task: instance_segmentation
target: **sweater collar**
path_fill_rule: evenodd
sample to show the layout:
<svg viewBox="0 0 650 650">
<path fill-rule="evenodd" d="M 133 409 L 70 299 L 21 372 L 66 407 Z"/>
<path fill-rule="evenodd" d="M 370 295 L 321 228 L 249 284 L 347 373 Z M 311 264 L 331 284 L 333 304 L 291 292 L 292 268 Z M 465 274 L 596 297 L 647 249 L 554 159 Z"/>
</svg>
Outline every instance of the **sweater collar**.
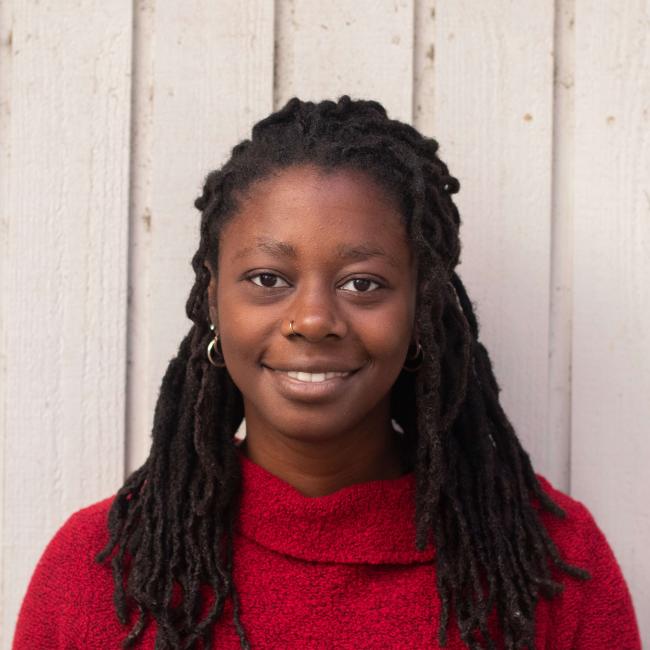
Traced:
<svg viewBox="0 0 650 650">
<path fill-rule="evenodd" d="M 415 548 L 415 478 L 412 472 L 396 479 L 376 480 L 349 486 L 323 497 L 307 497 L 286 482 L 267 471 L 240 452 L 239 456 L 242 472 L 242 489 L 237 530 L 244 536 L 271 550 L 303 560 L 322 562 L 377 564 L 411 564 L 431 561 L 436 553 L 430 543 L 423 552 Z"/>
</svg>

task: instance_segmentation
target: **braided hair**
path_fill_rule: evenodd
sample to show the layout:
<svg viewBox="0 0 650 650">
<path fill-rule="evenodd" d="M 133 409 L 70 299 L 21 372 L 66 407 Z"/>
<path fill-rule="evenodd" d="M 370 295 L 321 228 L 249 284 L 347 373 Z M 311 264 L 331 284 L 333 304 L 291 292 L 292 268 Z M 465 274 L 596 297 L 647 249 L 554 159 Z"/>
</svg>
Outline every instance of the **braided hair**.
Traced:
<svg viewBox="0 0 650 650">
<path fill-rule="evenodd" d="M 459 213 L 452 199 L 460 184 L 437 154 L 439 144 L 405 123 L 390 119 L 380 103 L 341 97 L 338 101 L 304 102 L 295 98 L 253 127 L 252 136 L 236 145 L 225 165 L 209 174 L 195 206 L 202 212 L 199 246 L 191 262 L 196 276 L 185 309 L 193 324 L 164 375 L 155 411 L 152 446 L 146 462 L 128 477 L 113 502 L 107 519 L 111 539 L 95 559 L 102 563 L 111 556 L 116 614 L 125 626 L 133 609 L 138 616 L 122 646 L 133 646 L 152 616 L 157 622 L 156 649 L 189 648 L 211 643 L 214 625 L 229 597 L 232 601 L 234 623 L 243 649 L 251 647 L 240 619 L 237 591 L 232 579 L 233 527 L 237 511 L 241 477 L 234 436 L 244 416 L 243 398 L 225 368 L 211 367 L 205 353 L 211 337 L 207 298 L 210 268 L 217 268 L 220 230 L 237 211 L 238 201 L 254 183 L 283 168 L 307 163 L 325 170 L 361 169 L 397 199 L 418 268 L 416 318 L 424 355 L 417 373 L 401 372 L 391 391 L 391 415 L 404 430 L 403 441 L 413 461 L 416 484 L 416 545 L 419 550 L 435 539 L 437 588 L 442 603 L 437 642 L 445 647 L 450 616 L 454 615 L 463 640 L 471 649 L 496 648 L 488 628 L 488 616 L 495 609 L 506 649 L 534 647 L 535 606 L 540 596 L 552 599 L 564 586 L 552 578 L 551 564 L 573 577 L 590 578 L 587 572 L 565 562 L 539 518 L 540 507 L 562 518 L 566 514 L 542 489 L 526 454 L 498 400 L 499 390 L 486 349 L 479 341 L 477 320 L 463 284 L 454 270 L 460 257 Z M 208 585 L 215 600 L 200 621 L 201 585 Z M 182 586 L 182 603 L 172 608 L 172 584 Z"/>
</svg>

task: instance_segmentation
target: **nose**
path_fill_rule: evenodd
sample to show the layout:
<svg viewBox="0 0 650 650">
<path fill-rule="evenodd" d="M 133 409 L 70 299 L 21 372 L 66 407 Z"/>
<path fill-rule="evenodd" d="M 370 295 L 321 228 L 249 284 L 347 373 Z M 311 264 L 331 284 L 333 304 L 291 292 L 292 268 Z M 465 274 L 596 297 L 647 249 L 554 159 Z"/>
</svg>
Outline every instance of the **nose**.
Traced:
<svg viewBox="0 0 650 650">
<path fill-rule="evenodd" d="M 321 284 L 315 283 L 311 286 L 306 286 L 297 289 L 287 318 L 294 321 L 294 333 L 312 342 L 317 342 L 329 336 L 335 336 L 342 339 L 347 332 L 347 323 L 341 311 L 336 292 L 336 288 L 326 288 Z"/>
</svg>

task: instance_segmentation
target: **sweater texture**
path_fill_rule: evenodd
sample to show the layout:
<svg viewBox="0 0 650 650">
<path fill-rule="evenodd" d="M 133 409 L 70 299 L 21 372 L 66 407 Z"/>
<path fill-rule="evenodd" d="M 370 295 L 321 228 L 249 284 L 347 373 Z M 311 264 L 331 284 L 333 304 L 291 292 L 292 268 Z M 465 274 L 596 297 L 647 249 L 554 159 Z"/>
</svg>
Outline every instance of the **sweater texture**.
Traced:
<svg viewBox="0 0 650 650">
<path fill-rule="evenodd" d="M 413 472 L 396 479 L 373 481 L 350 486 L 324 497 L 308 497 L 240 454 L 242 469 L 242 499 L 234 537 L 233 578 L 239 594 L 241 621 L 252 649 L 402 649 L 439 648 L 437 637 L 441 606 L 436 587 L 436 554 L 432 544 L 423 551 L 416 550 L 414 516 L 415 480 Z M 54 535 L 36 566 L 21 608 L 14 637 L 13 650 L 117 649 L 137 618 L 134 611 L 126 628 L 119 623 L 113 604 L 113 580 L 110 568 L 93 560 L 108 541 L 107 515 L 114 496 L 74 513 Z M 637 650 L 642 648 L 629 590 L 607 540 L 584 505 L 553 488 L 542 476 L 538 477 L 544 490 L 567 512 L 564 521 L 534 505 L 565 560 L 590 571 L 592 580 L 581 581 L 552 568 L 553 577 L 564 584 L 564 591 L 552 600 L 540 599 L 536 612 L 536 648 L 554 650 Z M 230 598 L 215 628 L 213 648 L 240 649 Z M 135 647 L 153 649 L 157 624 L 152 620 Z M 464 648 L 452 612 L 446 649 Z M 499 647 L 503 647 L 493 612 L 491 626 Z M 204 612 L 214 599 L 207 588 Z"/>
</svg>

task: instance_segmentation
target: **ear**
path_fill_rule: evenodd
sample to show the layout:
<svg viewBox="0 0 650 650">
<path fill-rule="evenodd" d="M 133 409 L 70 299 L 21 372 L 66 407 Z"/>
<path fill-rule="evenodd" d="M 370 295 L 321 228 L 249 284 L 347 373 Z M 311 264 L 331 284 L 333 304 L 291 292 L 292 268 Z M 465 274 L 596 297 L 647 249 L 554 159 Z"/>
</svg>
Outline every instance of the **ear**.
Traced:
<svg viewBox="0 0 650 650">
<path fill-rule="evenodd" d="M 210 275 L 210 281 L 207 290 L 207 294 L 210 323 L 214 324 L 216 330 L 218 331 L 218 320 L 217 297 L 217 283 L 218 279 L 216 274 L 206 260 L 204 264 Z"/>
</svg>

